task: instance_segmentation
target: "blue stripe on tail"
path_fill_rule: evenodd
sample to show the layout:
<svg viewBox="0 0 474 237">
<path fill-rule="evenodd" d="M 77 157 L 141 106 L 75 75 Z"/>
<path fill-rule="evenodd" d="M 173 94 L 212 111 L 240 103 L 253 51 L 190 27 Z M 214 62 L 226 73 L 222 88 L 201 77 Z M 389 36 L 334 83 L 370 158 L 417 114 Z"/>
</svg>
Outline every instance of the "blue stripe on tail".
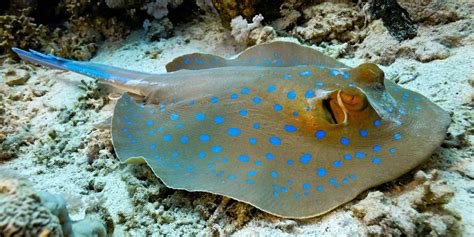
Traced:
<svg viewBox="0 0 474 237">
<path fill-rule="evenodd" d="M 82 62 L 61 58 L 50 54 L 48 55 L 43 54 L 30 49 L 28 52 L 24 50 L 16 48 L 12 48 L 13 51 L 18 54 L 19 57 L 25 60 L 44 66 L 56 69 L 65 70 L 71 71 L 86 75 L 98 79 L 103 79 L 124 82 L 135 79 L 139 79 L 145 77 L 150 76 L 151 74 L 128 70 L 116 67 L 86 62 Z"/>
</svg>

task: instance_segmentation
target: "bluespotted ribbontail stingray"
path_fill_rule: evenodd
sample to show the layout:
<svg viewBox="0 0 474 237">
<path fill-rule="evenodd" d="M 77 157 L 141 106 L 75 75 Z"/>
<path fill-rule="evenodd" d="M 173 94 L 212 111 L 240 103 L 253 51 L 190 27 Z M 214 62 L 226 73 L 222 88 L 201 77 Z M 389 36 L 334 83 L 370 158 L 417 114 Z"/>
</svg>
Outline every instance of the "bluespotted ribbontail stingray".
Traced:
<svg viewBox="0 0 474 237">
<path fill-rule="evenodd" d="M 217 56 L 196 53 L 178 57 L 166 66 L 167 74 L 149 74 L 98 64 L 68 60 L 32 51 L 14 50 L 21 58 L 49 67 L 85 74 L 144 98 L 144 104 L 136 102 L 126 93 L 117 102 L 112 119 L 112 139 L 118 158 L 124 162 L 146 162 L 165 185 L 171 188 L 220 194 L 241 201 L 278 216 L 294 218 L 307 218 L 323 214 L 352 199 L 366 189 L 397 178 L 425 160 L 443 140 L 450 121 L 449 114 L 421 95 L 403 88 L 384 78 L 384 72 L 373 64 L 363 64 L 355 68 L 351 68 L 308 47 L 286 42 L 274 42 L 251 47 L 233 59 L 228 60 Z"/>
</svg>

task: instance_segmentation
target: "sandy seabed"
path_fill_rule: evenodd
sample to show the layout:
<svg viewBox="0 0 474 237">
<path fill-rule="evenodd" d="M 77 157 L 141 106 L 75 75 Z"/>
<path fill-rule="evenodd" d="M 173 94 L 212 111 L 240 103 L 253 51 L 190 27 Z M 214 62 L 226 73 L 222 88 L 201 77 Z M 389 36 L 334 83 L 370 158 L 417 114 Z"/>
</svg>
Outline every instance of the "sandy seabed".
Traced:
<svg viewBox="0 0 474 237">
<path fill-rule="evenodd" d="M 295 220 L 278 218 L 262 212 L 248 205 L 214 195 L 202 193 L 193 193 L 168 189 L 144 166 L 120 164 L 115 155 L 111 144 L 109 130 L 102 122 L 111 116 L 117 94 L 97 85 L 92 79 L 73 73 L 48 69 L 23 63 L 2 65 L 1 70 L 23 70 L 30 74 L 30 78 L 25 85 L 10 87 L 1 82 L 0 87 L 9 118 L 8 126 L 19 147 L 16 158 L 0 163 L 0 167 L 12 170 L 30 181 L 34 189 L 59 194 L 66 199 L 72 219 L 83 219 L 86 215 L 86 209 L 95 210 L 97 218 L 113 220 L 115 236 L 172 235 L 220 235 L 233 234 L 237 236 L 258 235 L 263 236 L 290 235 L 358 236 L 391 234 L 422 235 L 451 235 L 474 236 L 474 206 L 473 117 L 474 51 L 472 36 L 469 44 L 449 49 L 449 57 L 424 63 L 410 58 L 400 58 L 390 65 L 382 67 L 387 78 L 397 80 L 404 87 L 418 92 L 426 96 L 451 114 L 453 121 L 449 129 L 449 135 L 443 146 L 438 148 L 427 162 L 397 180 L 366 191 L 350 202 L 320 217 L 304 220 Z M 246 47 L 235 42 L 227 31 L 223 30 L 215 18 L 204 18 L 176 28 L 175 37 L 157 42 L 145 40 L 142 32 L 135 32 L 121 43 L 106 43 L 101 47 L 97 56 L 90 61 L 146 72 L 165 73 L 165 64 L 178 56 L 193 52 L 211 53 L 225 57 L 232 56 Z M 355 66 L 364 61 L 359 58 L 343 58 L 343 62 L 350 66 Z M 342 45 L 333 45 L 322 49 L 327 53 L 337 51 Z"/>
</svg>

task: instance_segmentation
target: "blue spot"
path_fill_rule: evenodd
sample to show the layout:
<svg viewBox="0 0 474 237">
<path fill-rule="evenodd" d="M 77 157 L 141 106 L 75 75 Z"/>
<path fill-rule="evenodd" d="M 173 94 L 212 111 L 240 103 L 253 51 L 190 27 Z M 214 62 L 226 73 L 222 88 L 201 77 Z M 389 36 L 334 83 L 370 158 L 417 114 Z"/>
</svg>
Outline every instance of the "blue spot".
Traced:
<svg viewBox="0 0 474 237">
<path fill-rule="evenodd" d="M 323 130 L 319 130 L 315 133 L 315 137 L 318 139 L 322 139 L 326 136 L 326 132 Z"/>
<path fill-rule="evenodd" d="M 169 141 L 172 139 L 172 136 L 168 134 L 164 136 L 163 137 L 164 141 L 168 142 Z"/>
<path fill-rule="evenodd" d="M 299 198 L 301 195 L 298 193 L 297 193 L 293 195 L 295 198 Z"/>
<path fill-rule="evenodd" d="M 153 130 L 149 130 L 148 134 L 150 135 L 154 135 L 155 131 Z"/>
<path fill-rule="evenodd" d="M 187 143 L 189 139 L 187 138 L 189 137 L 184 136 L 182 137 L 180 138 L 182 139 L 180 139 L 182 143 Z"/>
<path fill-rule="evenodd" d="M 329 74 L 333 76 L 337 76 L 338 75 L 338 71 L 334 70 L 330 70 L 329 73 Z"/>
<path fill-rule="evenodd" d="M 256 175 L 258 173 L 255 171 L 250 171 L 246 174 L 250 177 L 252 177 Z"/>
<path fill-rule="evenodd" d="M 305 95 L 306 98 L 313 98 L 315 96 L 315 92 L 311 90 L 310 90 L 306 92 Z"/>
<path fill-rule="evenodd" d="M 185 58 L 184 60 L 184 64 L 187 65 L 189 65 L 190 61 L 190 59 L 189 58 Z"/>
<path fill-rule="evenodd" d="M 351 82 L 347 84 L 349 87 L 355 87 L 355 83 Z"/>
<path fill-rule="evenodd" d="M 171 114 L 170 117 L 170 119 L 175 121 L 179 119 L 179 115 L 177 114 Z"/>
<path fill-rule="evenodd" d="M 377 127 L 381 125 L 381 121 L 379 120 L 375 120 L 374 122 L 374 126 Z"/>
<path fill-rule="evenodd" d="M 287 191 L 288 193 L 288 189 L 285 187 L 281 187 L 281 191 L 286 193 Z"/>
<path fill-rule="evenodd" d="M 259 123 L 254 123 L 253 126 L 254 129 L 259 129 L 260 127 Z"/>
<path fill-rule="evenodd" d="M 305 183 L 302 185 L 303 189 L 308 190 L 312 189 L 311 188 L 311 186 L 309 184 Z"/>
<path fill-rule="evenodd" d="M 293 181 L 291 180 L 289 180 L 287 181 L 288 185 L 292 185 L 293 183 Z"/>
<path fill-rule="evenodd" d="M 129 134 L 128 133 L 127 138 L 132 138 L 132 136 L 133 135 Z"/>
<path fill-rule="evenodd" d="M 256 104 L 257 104 L 261 103 L 261 99 L 259 97 L 255 97 L 251 100 Z"/>
<path fill-rule="evenodd" d="M 212 152 L 217 153 L 222 152 L 222 150 L 223 150 L 221 146 L 215 146 L 211 148 Z"/>
<path fill-rule="evenodd" d="M 329 178 L 329 182 L 333 184 L 336 183 L 336 179 L 334 178 Z"/>
<path fill-rule="evenodd" d="M 128 132 L 128 128 L 123 128 L 123 130 L 122 131 L 126 133 Z"/>
<path fill-rule="evenodd" d="M 283 110 L 282 109 L 282 106 L 280 104 L 276 104 L 273 106 L 274 110 L 279 111 Z"/>
<path fill-rule="evenodd" d="M 188 166 L 187 167 L 188 170 L 192 170 L 193 168 L 194 167 L 190 165 Z"/>
<path fill-rule="evenodd" d="M 164 129 L 160 127 L 156 129 L 158 130 L 157 131 L 161 133 L 163 130 Z"/>
<path fill-rule="evenodd" d="M 393 136 L 395 140 L 400 140 L 401 139 L 401 135 L 399 133 L 395 133 L 397 134 L 393 134 L 395 135 Z"/>
<path fill-rule="evenodd" d="M 290 99 L 295 99 L 296 97 L 296 93 L 292 91 L 291 91 L 287 93 L 287 98 Z"/>
<path fill-rule="evenodd" d="M 355 157 L 361 159 L 359 158 L 364 158 L 365 156 L 366 155 L 362 152 L 356 152 Z"/>
<path fill-rule="evenodd" d="M 340 140 L 340 143 L 345 146 L 349 145 L 350 144 L 350 140 L 348 138 L 344 137 L 343 136 Z"/>
<path fill-rule="evenodd" d="M 132 125 L 134 123 L 132 121 L 128 121 L 127 123 L 128 125 Z"/>
<path fill-rule="evenodd" d="M 365 137 L 369 136 L 368 135 L 368 131 L 366 130 L 359 130 L 359 132 L 360 136 Z"/>
<path fill-rule="evenodd" d="M 247 88 L 243 88 L 240 93 L 243 94 L 249 94 L 249 89 Z"/>
<path fill-rule="evenodd" d="M 304 155 L 300 157 L 300 162 L 304 164 L 308 164 L 310 161 L 312 157 L 312 155 L 308 153 L 304 154 Z"/>
<path fill-rule="evenodd" d="M 344 184 L 348 184 L 348 182 L 347 178 L 343 178 L 342 183 Z"/>
<path fill-rule="evenodd" d="M 393 112 L 393 108 L 387 108 L 387 110 L 385 110 L 389 113 L 392 113 Z"/>
<path fill-rule="evenodd" d="M 148 121 L 145 123 L 149 126 L 151 126 L 155 123 L 152 121 Z"/>
<path fill-rule="evenodd" d="M 351 160 L 352 159 L 352 155 L 350 154 L 345 154 L 344 157 L 345 160 Z"/>
<path fill-rule="evenodd" d="M 278 178 L 278 173 L 275 171 L 271 171 L 271 176 L 274 178 Z"/>
<path fill-rule="evenodd" d="M 245 116 L 248 114 L 247 110 L 243 109 L 244 110 L 240 110 L 239 113 L 240 115 Z"/>
<path fill-rule="evenodd" d="M 240 155 L 238 158 L 239 161 L 244 162 L 249 162 L 250 158 L 246 155 Z"/>
<path fill-rule="evenodd" d="M 260 165 L 264 163 L 262 161 L 258 161 L 258 160 L 253 163 L 256 165 Z"/>
<path fill-rule="evenodd" d="M 324 177 L 326 174 L 326 170 L 323 168 L 318 168 L 317 171 L 317 175 L 321 177 Z"/>
<path fill-rule="evenodd" d="M 268 87 L 267 90 L 267 91 L 271 93 L 272 92 L 273 92 L 277 89 L 275 85 L 272 85 Z"/>
<path fill-rule="evenodd" d="M 290 79 L 292 76 L 289 74 L 285 74 L 281 77 L 283 77 L 283 79 Z"/>
<path fill-rule="evenodd" d="M 287 161 L 287 164 L 291 166 L 292 165 L 294 164 L 294 161 L 290 159 L 290 160 Z"/>
<path fill-rule="evenodd" d="M 206 157 L 206 153 L 204 152 L 200 152 L 199 154 L 198 152 L 198 157 L 201 158 L 205 158 Z"/>
<path fill-rule="evenodd" d="M 342 76 L 344 77 L 342 78 L 347 78 L 345 79 L 350 78 L 350 76 L 347 72 L 343 72 Z"/>
<path fill-rule="evenodd" d="M 210 140 L 210 136 L 206 134 L 202 134 L 201 136 L 200 134 L 200 140 L 203 142 L 208 142 Z"/>
<path fill-rule="evenodd" d="M 212 97 L 214 98 L 211 98 L 210 102 L 213 103 L 217 103 L 218 102 L 218 98 L 216 97 Z"/>
<path fill-rule="evenodd" d="M 214 166 L 214 163 L 209 163 L 207 167 L 210 168 Z"/>
<path fill-rule="evenodd" d="M 256 138 L 252 138 L 254 137 L 250 138 L 249 139 L 249 143 L 253 145 L 257 143 L 257 142 Z"/>
<path fill-rule="evenodd" d="M 268 160 L 272 160 L 276 157 L 271 153 L 266 153 L 265 156 Z"/>
<path fill-rule="evenodd" d="M 274 137 L 270 137 L 269 141 L 272 145 L 277 146 L 278 146 L 282 143 L 281 142 L 280 138 L 273 136 Z"/>
<path fill-rule="evenodd" d="M 379 152 L 381 150 L 381 146 L 377 145 L 376 144 L 373 148 L 373 149 L 375 152 Z"/>
<path fill-rule="evenodd" d="M 320 87 L 324 86 L 324 83 L 322 82 L 317 82 L 315 83 L 316 87 Z"/>
<path fill-rule="evenodd" d="M 255 183 L 254 182 L 254 181 L 249 179 L 250 180 L 245 181 L 248 182 L 246 183 L 250 185 Z"/>
<path fill-rule="evenodd" d="M 201 121 L 205 119 L 205 115 L 203 114 L 196 114 L 195 117 L 195 119 Z"/>
<path fill-rule="evenodd" d="M 149 146 L 150 151 L 151 150 L 155 150 L 156 149 L 156 145 L 153 144 Z"/>
<path fill-rule="evenodd" d="M 306 109 L 306 111 L 310 111 L 311 107 L 310 109 L 310 106 L 307 106 Z"/>
<path fill-rule="evenodd" d="M 280 196 L 279 195 L 279 193 L 275 191 L 274 193 L 273 191 L 273 196 L 276 197 Z"/>
<path fill-rule="evenodd" d="M 323 189 L 323 187 L 321 186 L 317 186 L 317 190 L 320 191 L 324 190 Z"/>
<path fill-rule="evenodd" d="M 390 148 L 389 151 L 390 153 L 394 153 L 395 152 L 395 148 Z"/>
<path fill-rule="evenodd" d="M 297 130 L 297 128 L 295 126 L 291 125 L 285 125 L 284 128 L 287 132 L 296 132 Z"/>
<path fill-rule="evenodd" d="M 351 175 L 348 177 L 352 180 L 355 180 L 356 178 L 356 176 L 355 175 Z"/>
<path fill-rule="evenodd" d="M 238 94 L 234 94 L 236 93 L 232 94 L 231 94 L 230 98 L 233 99 L 237 99 L 238 98 Z"/>
<path fill-rule="evenodd" d="M 293 116 L 298 116 L 299 114 L 299 113 L 295 111 L 294 113 L 293 111 Z"/>
<path fill-rule="evenodd" d="M 335 160 L 333 163 L 333 165 L 337 168 L 341 167 L 342 165 L 342 161 L 338 160 Z"/>
<path fill-rule="evenodd" d="M 179 129 L 183 128 L 183 124 L 179 124 L 175 127 L 178 129 Z"/>
<path fill-rule="evenodd" d="M 228 178 L 231 179 L 235 179 L 238 178 L 234 175 L 229 175 Z"/>
<path fill-rule="evenodd" d="M 377 164 L 379 164 L 381 162 L 380 158 L 376 157 L 375 156 L 372 160 L 372 163 Z"/>
<path fill-rule="evenodd" d="M 231 136 L 235 136 L 233 137 L 239 136 L 241 132 L 240 129 L 236 128 L 229 128 L 227 131 L 227 133 Z"/>
<path fill-rule="evenodd" d="M 223 123 L 225 120 L 223 117 L 217 116 L 214 118 L 214 122 L 218 124 Z"/>
<path fill-rule="evenodd" d="M 197 59 L 196 62 L 196 64 L 200 65 L 204 64 L 204 61 L 202 60 Z"/>
<path fill-rule="evenodd" d="M 301 76 L 310 76 L 311 74 L 311 72 L 309 71 L 303 71 L 298 74 Z"/>
</svg>

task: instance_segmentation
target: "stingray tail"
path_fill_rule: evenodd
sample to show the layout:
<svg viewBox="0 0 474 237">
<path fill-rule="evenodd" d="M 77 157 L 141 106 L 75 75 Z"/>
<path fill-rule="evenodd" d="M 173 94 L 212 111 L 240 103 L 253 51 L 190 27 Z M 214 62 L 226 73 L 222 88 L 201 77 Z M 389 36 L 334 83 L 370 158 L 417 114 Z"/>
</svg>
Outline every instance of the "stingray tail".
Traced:
<svg viewBox="0 0 474 237">
<path fill-rule="evenodd" d="M 12 48 L 13 51 L 18 54 L 19 57 L 25 60 L 44 66 L 56 69 L 72 71 L 78 73 L 101 80 L 112 81 L 113 83 L 122 84 L 126 83 L 130 81 L 142 79 L 151 75 L 151 74 L 128 70 L 116 67 L 93 63 L 70 60 L 55 56 L 50 54 L 46 55 L 33 50 L 26 51 L 18 48 Z"/>
</svg>

